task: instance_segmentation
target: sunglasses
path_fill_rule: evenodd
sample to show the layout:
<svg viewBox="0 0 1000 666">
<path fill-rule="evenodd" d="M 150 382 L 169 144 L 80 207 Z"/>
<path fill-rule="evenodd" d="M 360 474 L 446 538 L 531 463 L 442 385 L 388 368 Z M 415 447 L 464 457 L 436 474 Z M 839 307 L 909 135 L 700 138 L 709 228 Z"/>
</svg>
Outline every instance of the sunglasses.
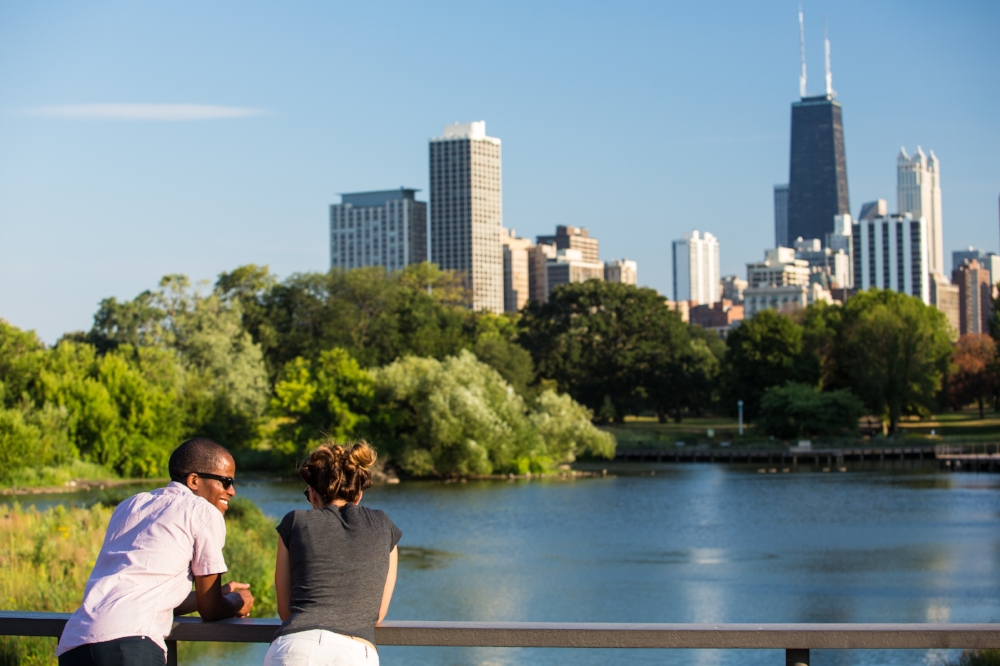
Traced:
<svg viewBox="0 0 1000 666">
<path fill-rule="evenodd" d="M 196 475 L 202 478 L 216 480 L 220 482 L 224 490 L 227 490 L 234 485 L 235 479 L 232 477 L 228 477 L 214 474 L 195 472 Z"/>
<path fill-rule="evenodd" d="M 307 501 L 309 501 L 310 497 L 309 488 L 307 488 L 303 490 L 303 494 Z"/>
</svg>

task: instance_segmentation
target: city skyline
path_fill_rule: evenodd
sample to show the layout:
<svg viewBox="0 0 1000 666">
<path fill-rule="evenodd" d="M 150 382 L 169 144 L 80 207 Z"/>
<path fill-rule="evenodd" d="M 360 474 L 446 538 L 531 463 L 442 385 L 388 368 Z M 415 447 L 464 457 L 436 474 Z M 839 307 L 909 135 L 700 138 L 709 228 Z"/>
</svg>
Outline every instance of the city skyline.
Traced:
<svg viewBox="0 0 1000 666">
<path fill-rule="evenodd" d="M 116 2 L 76 7 L 10 3 L 0 10 L 0 137 L 6 148 L 0 159 L 0 269 L 9 288 L 0 295 L 0 317 L 38 331 L 50 344 L 63 332 L 88 328 L 98 301 L 105 297 L 131 298 L 173 272 L 208 281 L 242 263 L 268 264 L 280 276 L 328 268 L 328 208 L 337 194 L 407 186 L 429 192 L 426 144 L 448 122 L 483 118 L 505 143 L 504 224 L 530 239 L 561 224 L 588 227 L 607 256 L 627 256 L 641 266 L 640 283 L 671 295 L 670 241 L 691 228 L 709 228 L 721 240 L 721 274 L 739 274 L 773 239 L 773 184 L 787 181 L 789 152 L 788 105 L 797 99 L 799 51 L 796 5 L 782 2 L 748 8 L 735 3 L 721 8 L 632 6 L 623 11 L 585 3 L 572 12 L 560 4 L 539 5 L 525 23 L 526 7 L 480 8 L 457 14 L 444 7 L 334 8 L 312 3 L 282 10 L 186 4 L 122 11 Z M 893 197 L 895 157 L 901 145 L 932 147 L 947 167 L 942 180 L 945 254 L 970 245 L 996 251 L 1000 168 L 981 147 L 1000 142 L 992 112 L 1000 93 L 984 83 L 1000 53 L 987 28 L 1000 16 L 1000 8 L 969 3 L 941 8 L 843 2 L 804 6 L 807 55 L 813 72 L 822 71 L 822 13 L 828 13 L 838 100 L 843 103 L 853 216 L 860 202 Z M 922 44 L 917 52 L 870 48 L 869 25 L 888 25 Z M 920 96 L 901 71 L 921 71 Z M 813 75 L 808 94 L 819 94 L 823 78 Z M 375 49 L 369 38 L 378 33 L 389 45 Z M 471 27 L 486 23 L 495 31 L 477 35 Z M 443 31 L 451 40 L 426 39 Z"/>
</svg>

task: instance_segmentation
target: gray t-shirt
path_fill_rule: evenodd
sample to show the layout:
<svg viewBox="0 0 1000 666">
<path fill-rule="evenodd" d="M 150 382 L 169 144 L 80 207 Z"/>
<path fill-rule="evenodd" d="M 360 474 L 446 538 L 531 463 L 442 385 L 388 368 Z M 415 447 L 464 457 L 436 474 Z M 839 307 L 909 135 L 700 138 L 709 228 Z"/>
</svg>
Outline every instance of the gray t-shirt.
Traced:
<svg viewBox="0 0 1000 666">
<path fill-rule="evenodd" d="M 282 624 L 275 637 L 308 630 L 322 629 L 375 642 L 374 629 L 388 572 L 389 556 L 402 534 L 384 512 L 348 503 L 342 507 L 330 506 L 319 510 L 291 511 L 282 520 L 276 529 L 290 554 L 291 580 L 290 618 Z"/>
</svg>

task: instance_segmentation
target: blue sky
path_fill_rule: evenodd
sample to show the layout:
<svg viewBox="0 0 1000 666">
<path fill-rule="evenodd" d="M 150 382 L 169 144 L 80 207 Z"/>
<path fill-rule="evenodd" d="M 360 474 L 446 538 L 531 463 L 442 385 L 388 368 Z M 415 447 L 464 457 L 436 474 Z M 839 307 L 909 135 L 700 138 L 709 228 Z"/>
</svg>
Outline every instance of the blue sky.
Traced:
<svg viewBox="0 0 1000 666">
<path fill-rule="evenodd" d="M 205 280 L 244 263 L 268 264 L 281 278 L 298 271 L 327 270 L 327 209 L 338 193 L 405 186 L 427 189 L 427 141 L 450 122 L 486 119 L 488 133 L 503 140 L 504 219 L 522 237 L 550 232 L 557 223 L 586 226 L 601 242 L 601 257 L 638 260 L 640 283 L 671 293 L 670 241 L 695 227 L 720 237 L 723 273 L 740 273 L 773 242 L 772 185 L 787 181 L 790 105 L 798 96 L 797 2 L 629 3 L 547 2 L 460 3 L 224 2 L 5 2 L 0 9 L 0 316 L 53 342 L 65 331 L 87 329 L 101 297 L 132 298 L 170 272 Z M 851 210 L 876 197 L 886 198 L 895 211 L 895 159 L 900 147 L 934 149 L 942 164 L 946 266 L 952 249 L 970 245 L 997 251 L 1000 184 L 1000 39 L 1000 2 L 843 2 L 804 0 L 810 94 L 821 92 L 823 17 L 828 14 L 835 88 L 843 105 Z M 208 119 L 173 120 L 84 117 L 70 105 L 204 105 L 217 107 Z"/>
</svg>

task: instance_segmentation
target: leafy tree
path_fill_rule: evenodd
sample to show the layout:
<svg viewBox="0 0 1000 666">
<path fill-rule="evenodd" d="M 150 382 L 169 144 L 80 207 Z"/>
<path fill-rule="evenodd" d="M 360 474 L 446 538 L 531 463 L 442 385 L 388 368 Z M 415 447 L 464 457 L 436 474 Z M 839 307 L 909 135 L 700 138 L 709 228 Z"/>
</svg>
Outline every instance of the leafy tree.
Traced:
<svg viewBox="0 0 1000 666">
<path fill-rule="evenodd" d="M 590 412 L 564 397 L 541 395 L 537 411 L 527 411 L 523 400 L 496 371 L 478 360 L 467 350 L 439 362 L 435 359 L 407 357 L 375 371 L 376 403 L 380 406 L 373 425 L 378 443 L 387 450 L 393 462 L 405 472 L 417 476 L 459 476 L 500 472 L 542 471 L 554 463 L 569 460 L 581 450 L 604 455 L 613 450 L 608 436 L 597 431 L 589 422 Z"/>
<path fill-rule="evenodd" d="M 664 298 L 652 289 L 591 280 L 586 282 L 562 285 L 553 290 L 545 305 L 530 301 L 519 323 L 519 343 L 530 352 L 540 377 L 554 380 L 559 388 L 598 414 L 599 418 L 610 417 L 620 423 L 626 415 L 650 406 L 666 414 L 685 404 L 684 386 L 679 380 L 684 371 L 682 356 L 691 349 L 688 332 L 679 315 L 666 307 Z"/>
<path fill-rule="evenodd" d="M 45 348 L 33 331 L 22 331 L 0 318 L 0 404 L 9 407 L 19 406 L 22 402 L 34 400 L 32 393 L 37 393 L 37 381 Z"/>
<path fill-rule="evenodd" d="M 272 412 L 283 418 L 276 436 L 279 450 L 285 453 L 300 455 L 328 436 L 340 440 L 367 429 L 369 413 L 373 407 L 374 384 L 371 374 L 365 370 L 343 349 L 336 348 L 321 353 L 314 362 L 300 357 L 289 362 L 282 373 L 283 379 L 276 384 L 271 404 Z"/>
<path fill-rule="evenodd" d="M 790 382 L 782 386 L 773 386 L 767 389 L 762 398 L 757 424 L 765 433 L 783 439 L 791 439 L 798 436 L 821 437 L 855 432 L 865 408 L 862 402 L 848 390 L 822 392 L 806 384 Z"/>
<path fill-rule="evenodd" d="M 802 357 L 803 343 L 803 329 L 788 316 L 771 310 L 765 310 L 744 321 L 730 332 L 726 342 L 727 350 L 723 375 L 723 389 L 727 411 L 736 412 L 738 400 L 744 400 L 744 413 L 749 420 L 755 419 L 760 412 L 761 399 L 768 388 L 785 384 L 790 381 L 804 382 L 811 385 L 815 383 L 809 375 L 809 368 L 803 369 Z"/>
<path fill-rule="evenodd" d="M 993 396 L 1000 384 L 1000 379 L 997 372 L 997 348 L 993 338 L 985 334 L 970 334 L 961 337 L 956 344 L 954 355 L 955 370 L 949 378 L 949 397 L 954 407 L 959 409 L 973 402 L 978 402 L 980 418 L 984 418 L 984 401 Z"/>
<path fill-rule="evenodd" d="M 936 399 L 948 370 L 952 350 L 945 316 L 935 308 L 924 304 L 917 298 L 889 290 L 871 289 L 853 296 L 842 308 L 842 319 L 834 346 L 838 385 L 852 390 L 864 403 L 869 412 L 883 419 L 892 433 L 896 432 L 900 418 L 905 414 L 928 414 L 936 405 Z"/>
</svg>

